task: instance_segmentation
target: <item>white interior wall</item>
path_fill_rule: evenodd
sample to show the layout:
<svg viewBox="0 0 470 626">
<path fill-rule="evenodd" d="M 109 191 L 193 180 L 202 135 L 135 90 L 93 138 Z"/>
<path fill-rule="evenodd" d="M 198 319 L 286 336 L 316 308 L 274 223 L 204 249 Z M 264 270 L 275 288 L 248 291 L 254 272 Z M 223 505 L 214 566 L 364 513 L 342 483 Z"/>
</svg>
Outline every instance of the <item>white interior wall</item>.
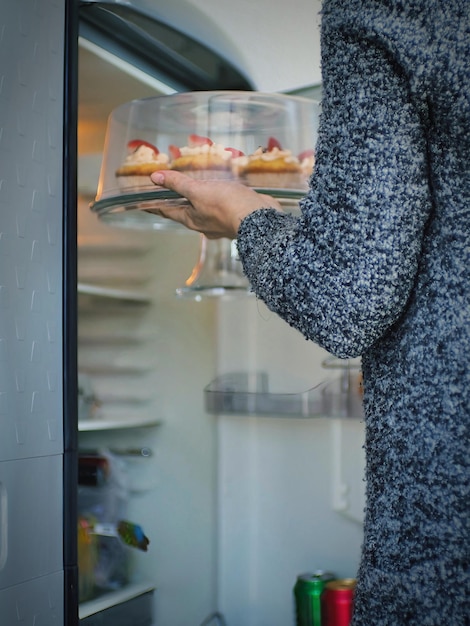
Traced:
<svg viewBox="0 0 470 626">
<path fill-rule="evenodd" d="M 137 339 L 119 353 L 114 351 L 115 362 L 148 369 L 136 383 L 135 376 L 121 374 L 111 377 L 93 376 L 94 387 L 98 394 L 104 390 L 124 397 L 139 392 L 146 403 L 135 409 L 156 416 L 162 423 L 157 426 L 79 433 L 80 449 L 101 448 L 121 450 L 148 447 L 152 453 L 151 458 L 122 457 L 123 484 L 129 491 L 128 519 L 142 526 L 151 543 L 147 553 L 132 551 L 132 582 L 152 582 L 156 588 L 154 599 L 155 623 L 168 626 L 199 625 L 216 607 L 216 441 L 215 418 L 205 412 L 202 390 L 215 373 L 215 303 L 207 301 L 177 300 L 175 290 L 189 275 L 198 257 L 199 236 L 186 231 L 158 232 L 120 229 L 104 225 L 88 208 L 89 197 L 79 203 L 79 280 L 84 268 L 89 272 L 89 265 L 80 249 L 94 245 L 102 249 L 95 262 L 95 281 L 106 287 L 106 272 L 116 276 L 116 268 L 111 267 L 105 250 L 119 244 L 143 246 L 148 250 L 139 260 L 144 263 L 142 274 L 143 282 L 134 286 L 136 290 L 149 292 L 153 300 L 151 306 L 137 308 L 134 322 L 123 327 L 122 317 L 109 307 L 96 317 L 96 344 L 85 351 L 79 344 L 79 362 L 104 363 L 111 354 L 111 345 L 104 349 L 99 340 L 100 328 L 108 336 L 120 336 L 124 332 Z M 116 259 L 124 280 L 139 258 Z"/>
<path fill-rule="evenodd" d="M 298 574 L 318 569 L 328 569 L 340 577 L 353 577 L 357 569 L 362 538 L 361 516 L 363 504 L 363 423 L 360 419 L 346 420 L 323 418 L 270 417 L 237 415 L 225 415 L 218 418 L 219 568 L 218 572 L 219 606 L 230 626 L 282 626 L 293 622 L 292 589 Z M 333 376 L 321 366 L 328 353 L 305 339 L 254 298 L 220 302 L 217 349 L 219 374 L 240 371 L 266 371 L 273 394 L 303 392 Z M 339 504 L 346 516 L 337 512 L 338 482 L 341 488 L 340 492 L 349 502 Z M 338 429 L 343 435 L 342 450 L 337 448 Z M 342 462 L 338 466 L 338 451 Z"/>
</svg>

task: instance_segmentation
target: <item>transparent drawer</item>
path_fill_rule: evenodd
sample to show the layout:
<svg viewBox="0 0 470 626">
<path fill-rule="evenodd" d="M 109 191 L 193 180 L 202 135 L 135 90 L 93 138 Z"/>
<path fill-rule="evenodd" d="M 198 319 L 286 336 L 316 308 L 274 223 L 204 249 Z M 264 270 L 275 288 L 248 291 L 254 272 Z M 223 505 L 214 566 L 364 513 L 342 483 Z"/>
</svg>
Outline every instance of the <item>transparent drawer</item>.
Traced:
<svg viewBox="0 0 470 626">
<path fill-rule="evenodd" d="M 322 417 L 363 419 L 362 389 L 361 374 L 354 366 L 345 365 L 341 366 L 327 365 L 333 361 L 327 361 L 325 367 L 343 368 L 342 376 L 323 381 L 304 391 L 285 391 L 272 389 L 267 372 L 262 371 L 229 373 L 218 377 L 207 385 L 204 390 L 206 411 L 213 414 L 230 414 L 309 418 Z"/>
<path fill-rule="evenodd" d="M 299 417 L 321 417 L 323 412 L 322 383 L 306 391 L 292 392 L 274 391 L 270 389 L 268 374 L 264 372 L 236 372 L 218 377 L 205 387 L 205 401 L 207 411 L 211 413 L 230 414 L 240 414 Z"/>
</svg>

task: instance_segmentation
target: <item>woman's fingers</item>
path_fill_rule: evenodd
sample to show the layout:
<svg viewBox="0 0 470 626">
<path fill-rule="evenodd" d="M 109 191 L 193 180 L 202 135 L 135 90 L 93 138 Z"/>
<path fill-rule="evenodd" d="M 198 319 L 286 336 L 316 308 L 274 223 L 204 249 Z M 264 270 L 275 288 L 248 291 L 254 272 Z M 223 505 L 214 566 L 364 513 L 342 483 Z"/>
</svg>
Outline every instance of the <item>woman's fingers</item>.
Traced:
<svg viewBox="0 0 470 626">
<path fill-rule="evenodd" d="M 203 233 L 209 238 L 216 238 L 221 237 L 236 238 L 241 221 L 248 215 L 258 209 L 271 207 L 281 210 L 279 203 L 269 196 L 259 194 L 252 189 L 238 182 L 228 181 L 197 180 L 176 171 L 167 170 L 153 173 L 150 178 L 155 184 L 174 191 L 189 201 L 189 205 L 175 208 L 164 208 L 160 210 L 160 215 L 178 222 L 193 230 Z"/>
<path fill-rule="evenodd" d="M 176 171 L 164 170 L 166 171 L 158 171 L 151 174 L 150 179 L 156 184 L 176 192 L 182 196 L 187 197 L 191 190 L 191 184 L 196 182 L 188 176 Z"/>
</svg>

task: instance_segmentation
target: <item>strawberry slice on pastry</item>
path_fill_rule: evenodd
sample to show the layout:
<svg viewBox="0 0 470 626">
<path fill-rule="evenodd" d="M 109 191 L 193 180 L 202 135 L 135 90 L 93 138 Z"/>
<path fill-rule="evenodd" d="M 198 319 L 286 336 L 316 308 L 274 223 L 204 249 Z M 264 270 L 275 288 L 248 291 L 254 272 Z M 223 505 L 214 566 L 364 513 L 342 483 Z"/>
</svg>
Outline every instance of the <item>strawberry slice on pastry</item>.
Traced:
<svg viewBox="0 0 470 626">
<path fill-rule="evenodd" d="M 281 146 L 280 142 L 274 137 L 269 137 L 267 145 L 267 151 L 271 151 L 275 148 L 277 148 L 280 150 L 282 149 Z"/>
<path fill-rule="evenodd" d="M 188 143 L 189 147 L 193 147 L 192 148 L 204 145 L 213 145 L 213 141 L 210 138 L 203 136 L 195 134 L 190 134 L 188 138 Z"/>
<path fill-rule="evenodd" d="M 135 152 L 139 147 L 144 146 L 145 146 L 153 150 L 153 151 L 157 156 L 159 153 L 159 151 L 157 147 L 150 143 L 144 140 L 136 139 L 128 142 L 127 147 L 130 153 L 131 152 Z"/>
</svg>

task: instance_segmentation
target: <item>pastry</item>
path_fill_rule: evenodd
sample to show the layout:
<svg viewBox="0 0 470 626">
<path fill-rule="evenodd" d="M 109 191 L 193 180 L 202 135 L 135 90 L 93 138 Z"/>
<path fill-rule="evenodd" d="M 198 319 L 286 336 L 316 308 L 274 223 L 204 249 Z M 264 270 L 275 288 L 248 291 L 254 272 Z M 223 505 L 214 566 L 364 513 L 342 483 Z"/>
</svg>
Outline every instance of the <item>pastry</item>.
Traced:
<svg viewBox="0 0 470 626">
<path fill-rule="evenodd" d="M 130 141 L 127 145 L 128 153 L 124 162 L 120 168 L 116 171 L 116 175 L 119 186 L 123 190 L 127 189 L 147 187 L 155 190 L 155 186 L 151 181 L 149 177 L 155 171 L 168 169 L 169 165 L 169 158 L 168 154 L 160 152 L 156 146 L 144 140 L 137 139 Z"/>
<path fill-rule="evenodd" d="M 170 167 L 171 169 L 183 172 L 191 177 L 201 179 L 219 179 L 228 180 L 233 178 L 232 171 L 232 161 L 234 157 L 239 157 L 243 154 L 241 151 L 231 148 L 227 148 L 220 144 L 215 143 L 207 137 L 191 134 L 188 138 L 188 146 L 178 147 L 174 145 L 169 145 L 169 152 L 171 156 Z"/>
<path fill-rule="evenodd" d="M 302 176 L 306 187 L 308 186 L 308 183 L 313 171 L 315 163 L 315 153 L 313 149 L 308 149 L 299 154 L 298 158 L 302 172 Z"/>
<path fill-rule="evenodd" d="M 233 160 L 233 170 L 235 174 L 241 181 L 252 187 L 259 188 L 301 188 L 305 186 L 303 175 L 299 160 L 290 150 L 284 150 L 276 138 L 270 137 L 266 147 L 260 147 L 253 153 L 247 156 L 241 156 Z"/>
</svg>

